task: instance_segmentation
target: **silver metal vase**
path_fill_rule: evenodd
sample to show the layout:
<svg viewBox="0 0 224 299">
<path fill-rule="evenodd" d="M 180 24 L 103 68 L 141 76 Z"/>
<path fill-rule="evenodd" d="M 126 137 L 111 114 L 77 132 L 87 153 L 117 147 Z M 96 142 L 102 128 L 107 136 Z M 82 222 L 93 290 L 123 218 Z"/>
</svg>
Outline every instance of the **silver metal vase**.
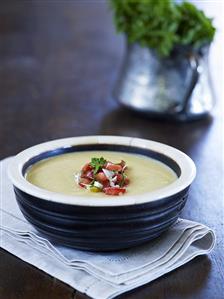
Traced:
<svg viewBox="0 0 224 299">
<path fill-rule="evenodd" d="M 162 58 L 156 54 L 154 50 L 142 47 L 138 44 L 129 44 L 127 48 L 120 74 L 116 83 L 114 90 L 114 97 L 124 106 L 137 111 L 143 112 L 151 116 L 156 117 L 180 120 L 184 121 L 196 119 L 206 116 L 211 110 L 213 106 L 213 96 L 208 67 L 208 57 L 209 47 L 204 47 L 197 52 L 185 47 L 176 48 L 168 58 Z"/>
</svg>

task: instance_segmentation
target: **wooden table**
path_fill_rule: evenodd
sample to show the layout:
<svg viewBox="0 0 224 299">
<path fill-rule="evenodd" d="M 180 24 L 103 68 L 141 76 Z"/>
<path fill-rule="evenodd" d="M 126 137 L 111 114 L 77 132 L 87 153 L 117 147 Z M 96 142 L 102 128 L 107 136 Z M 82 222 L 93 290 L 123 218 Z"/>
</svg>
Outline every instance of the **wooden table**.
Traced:
<svg viewBox="0 0 224 299">
<path fill-rule="evenodd" d="M 111 92 L 122 57 L 124 47 L 122 37 L 115 34 L 110 13 L 104 1 L 43 1 L 3 1 L 0 5 L 0 159 L 12 155 L 29 146 L 52 139 L 70 136 L 101 134 L 109 134 L 126 135 L 146 138 L 170 144 L 190 155 L 197 165 L 198 175 L 192 187 L 187 205 L 183 213 L 183 217 L 204 223 L 214 229 L 217 234 L 217 244 L 214 251 L 208 257 L 204 256 L 196 259 L 177 270 L 137 290 L 121 297 L 132 299 L 163 299 L 167 298 L 204 299 L 220 299 L 224 297 L 223 258 L 223 203 L 222 132 L 221 96 L 222 86 L 221 47 L 218 42 L 221 38 L 220 31 L 212 51 L 212 72 L 215 79 L 218 103 L 213 117 L 196 122 L 181 124 L 158 121 L 153 121 L 120 108 L 111 96 Z M 66 285 L 25 263 L 1 249 L 0 254 L 0 299 L 69 299 L 87 298 Z M 220 1 L 207 7 L 208 11 L 217 11 L 218 20 L 221 20 Z"/>
</svg>

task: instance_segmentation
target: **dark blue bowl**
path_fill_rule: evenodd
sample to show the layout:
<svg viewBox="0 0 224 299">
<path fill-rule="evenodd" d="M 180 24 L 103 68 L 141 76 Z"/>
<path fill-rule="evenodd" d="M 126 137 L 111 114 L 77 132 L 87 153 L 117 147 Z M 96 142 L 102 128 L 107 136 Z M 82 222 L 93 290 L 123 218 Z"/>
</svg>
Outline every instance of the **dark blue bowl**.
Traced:
<svg viewBox="0 0 224 299">
<path fill-rule="evenodd" d="M 126 137 L 104 136 L 91 136 L 62 139 L 41 144 L 25 150 L 16 156 L 9 167 L 9 175 L 14 187 L 16 198 L 23 215 L 34 227 L 49 239 L 60 244 L 83 250 L 100 251 L 110 251 L 133 247 L 146 242 L 157 237 L 175 223 L 186 202 L 190 185 L 196 175 L 195 166 L 192 160 L 182 152 L 163 144 L 146 140 Z M 39 161 L 46 158 L 61 154 L 86 150 L 104 150 L 130 152 L 144 155 L 158 160 L 166 164 L 176 172 L 178 179 L 170 185 L 159 190 L 135 196 L 127 195 L 116 198 L 82 198 L 55 193 L 41 189 L 29 183 L 24 177 L 27 168 Z"/>
</svg>

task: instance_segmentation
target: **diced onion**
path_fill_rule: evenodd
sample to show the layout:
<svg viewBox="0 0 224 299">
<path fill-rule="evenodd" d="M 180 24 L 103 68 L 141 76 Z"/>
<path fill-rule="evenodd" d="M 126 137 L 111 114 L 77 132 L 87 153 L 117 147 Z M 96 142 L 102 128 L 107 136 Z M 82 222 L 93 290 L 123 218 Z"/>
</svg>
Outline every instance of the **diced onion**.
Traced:
<svg viewBox="0 0 224 299">
<path fill-rule="evenodd" d="M 75 180 L 77 184 L 80 182 L 81 174 L 81 172 L 77 172 L 79 173 L 75 173 L 74 178 L 75 176 Z"/>
<path fill-rule="evenodd" d="M 114 175 L 114 172 L 103 168 L 104 169 L 102 169 L 106 177 L 110 180 L 111 180 Z"/>
<path fill-rule="evenodd" d="M 103 187 L 103 185 L 97 181 L 95 181 L 94 184 L 94 186 L 100 189 L 104 188 Z"/>
<path fill-rule="evenodd" d="M 112 182 L 116 182 L 117 178 L 117 176 L 114 176 L 111 180 Z"/>
</svg>

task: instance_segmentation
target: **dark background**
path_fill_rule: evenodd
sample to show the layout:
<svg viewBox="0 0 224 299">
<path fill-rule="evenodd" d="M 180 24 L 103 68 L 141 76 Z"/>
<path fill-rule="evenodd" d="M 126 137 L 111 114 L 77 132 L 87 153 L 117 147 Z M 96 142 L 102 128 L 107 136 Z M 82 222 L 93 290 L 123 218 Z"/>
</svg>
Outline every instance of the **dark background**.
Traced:
<svg viewBox="0 0 224 299">
<path fill-rule="evenodd" d="M 124 51 L 124 41 L 122 37 L 115 34 L 111 15 L 104 1 L 53 1 L 18 1 L 0 1 L 0 159 L 12 155 L 29 146 L 52 139 L 71 136 L 99 134 L 111 134 L 141 137 L 163 142 L 182 150 L 194 159 L 198 172 L 197 177 L 192 187 L 187 205 L 183 213 L 183 217 L 204 223 L 214 229 L 217 234 L 217 244 L 215 250 L 207 257 L 200 257 L 171 273 L 123 297 L 133 299 L 147 298 L 154 299 L 176 298 L 199 299 L 222 299 L 224 294 L 223 253 L 224 248 L 223 239 L 223 132 L 222 127 L 223 109 L 223 57 L 222 34 L 223 12 L 220 1 L 205 3 L 205 8 L 208 13 L 217 17 L 215 21 L 219 28 L 214 45 L 211 50 L 211 71 L 215 87 L 217 104 L 212 117 L 192 123 L 170 123 L 163 121 L 154 121 L 122 109 L 110 95 L 117 75 Z M 67 286 L 1 250 L 0 255 L 0 299 L 70 299 L 86 298 Z"/>
</svg>

